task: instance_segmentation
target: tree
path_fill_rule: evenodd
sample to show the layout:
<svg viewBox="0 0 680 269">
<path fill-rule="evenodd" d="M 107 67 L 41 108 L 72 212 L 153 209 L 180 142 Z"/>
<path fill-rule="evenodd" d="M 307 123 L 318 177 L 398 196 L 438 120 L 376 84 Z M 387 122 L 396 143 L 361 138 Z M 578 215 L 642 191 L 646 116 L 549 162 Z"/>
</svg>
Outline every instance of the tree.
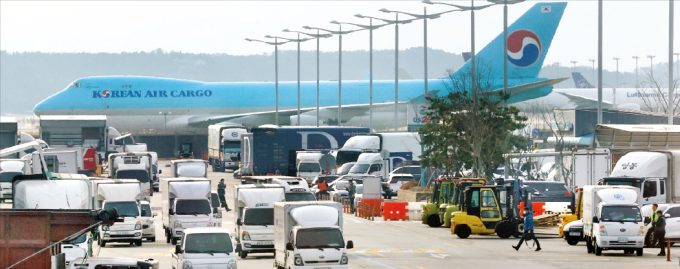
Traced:
<svg viewBox="0 0 680 269">
<path fill-rule="evenodd" d="M 519 109 L 513 106 L 506 106 L 509 95 L 499 90 L 492 90 L 494 80 L 488 67 L 479 61 L 478 65 L 477 76 L 474 82 L 476 87 L 472 87 L 471 71 L 461 72 L 455 78 L 451 70 L 445 79 L 446 95 L 439 97 L 425 97 L 430 104 L 428 115 L 432 120 L 421 128 L 419 132 L 423 137 L 423 144 L 425 149 L 421 157 L 423 165 L 441 169 L 451 176 L 465 168 L 471 168 L 474 176 L 491 178 L 493 173 L 504 160 L 504 154 L 511 152 L 516 145 L 526 145 L 524 138 L 513 135 L 513 131 L 523 128 L 526 118 L 519 115 Z"/>
<path fill-rule="evenodd" d="M 643 109 L 646 109 L 653 112 L 668 113 L 669 96 L 668 95 L 668 75 L 655 75 L 652 69 L 648 68 L 643 68 L 644 78 L 636 85 L 637 97 L 643 101 L 644 105 Z M 673 111 L 677 112 L 680 105 L 680 98 L 678 98 L 680 93 L 674 91 L 673 102 Z M 672 86 L 676 91 L 680 80 L 680 78 L 676 78 Z"/>
</svg>

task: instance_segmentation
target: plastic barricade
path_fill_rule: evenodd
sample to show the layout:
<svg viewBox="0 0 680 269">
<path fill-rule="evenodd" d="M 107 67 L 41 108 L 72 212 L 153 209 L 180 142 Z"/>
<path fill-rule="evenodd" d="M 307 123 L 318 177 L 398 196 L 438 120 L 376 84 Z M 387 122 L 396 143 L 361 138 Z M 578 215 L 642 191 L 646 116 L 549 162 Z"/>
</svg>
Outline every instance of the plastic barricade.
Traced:
<svg viewBox="0 0 680 269">
<path fill-rule="evenodd" d="M 409 211 L 405 208 L 408 206 L 408 202 L 386 202 L 381 206 L 382 211 L 381 215 L 383 216 L 384 220 L 409 220 L 407 215 L 405 214 Z"/>
<path fill-rule="evenodd" d="M 422 220 L 422 218 L 423 206 L 427 203 L 421 202 L 409 202 L 407 207 L 405 208 L 408 210 L 406 214 L 409 220 L 414 221 L 418 221 Z"/>
</svg>

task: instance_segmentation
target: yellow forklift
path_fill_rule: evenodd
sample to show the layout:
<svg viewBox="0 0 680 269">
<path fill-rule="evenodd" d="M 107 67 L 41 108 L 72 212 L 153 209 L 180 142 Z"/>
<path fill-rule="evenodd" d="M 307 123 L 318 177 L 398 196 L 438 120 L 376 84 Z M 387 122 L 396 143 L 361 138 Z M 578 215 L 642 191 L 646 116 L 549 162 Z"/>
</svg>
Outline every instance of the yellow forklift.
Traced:
<svg viewBox="0 0 680 269">
<path fill-rule="evenodd" d="M 460 238 L 467 238 L 472 234 L 484 235 L 485 234 L 496 234 L 501 238 L 508 238 L 512 236 L 518 237 L 522 230 L 523 220 L 519 215 L 517 206 L 522 199 L 523 195 L 520 187 L 520 182 L 513 180 L 506 185 L 501 179 L 497 185 L 485 186 L 470 186 L 463 192 L 465 196 L 465 200 L 462 204 L 461 211 L 452 213 L 451 224 L 451 233 L 456 235 Z"/>
<path fill-rule="evenodd" d="M 439 227 L 443 225 L 446 227 L 450 227 L 450 222 L 453 211 L 454 212 L 460 211 L 460 205 L 464 199 L 463 192 L 468 186 L 482 186 L 486 184 L 486 179 L 480 178 L 454 178 L 442 176 L 442 177 L 436 179 L 433 186 L 433 190 L 431 199 L 428 199 L 428 203 L 423 206 L 423 211 L 421 215 L 423 224 L 427 224 L 431 227 Z"/>
</svg>

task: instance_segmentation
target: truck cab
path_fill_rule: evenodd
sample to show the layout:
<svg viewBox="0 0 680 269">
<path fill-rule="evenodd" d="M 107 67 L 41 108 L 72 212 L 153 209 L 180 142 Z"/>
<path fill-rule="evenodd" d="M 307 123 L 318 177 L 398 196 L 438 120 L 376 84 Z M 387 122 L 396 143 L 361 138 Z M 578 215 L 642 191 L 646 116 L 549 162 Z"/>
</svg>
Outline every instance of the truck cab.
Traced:
<svg viewBox="0 0 680 269">
<path fill-rule="evenodd" d="M 231 236 L 227 229 L 217 228 L 189 228 L 184 231 L 184 235 L 180 243 L 175 246 L 175 250 L 172 254 L 172 268 L 214 268 L 237 269 L 236 253 L 232 241 Z"/>
<path fill-rule="evenodd" d="M 152 194 L 153 196 L 152 183 L 153 176 L 152 155 L 148 152 L 129 152 L 125 153 L 109 154 L 109 177 L 115 179 L 135 179 L 141 183 L 142 191 L 142 200 L 146 201 L 150 201 Z"/>
<path fill-rule="evenodd" d="M 320 160 L 324 154 L 320 152 L 297 151 L 296 160 L 296 166 L 297 176 L 305 179 L 308 183 L 312 182 L 314 178 L 322 174 L 322 168 L 320 164 Z"/>
<path fill-rule="evenodd" d="M 213 223 L 212 214 L 213 210 L 209 199 L 178 199 L 180 198 L 174 200 L 172 208 L 170 211 L 172 218 L 171 236 L 166 241 L 171 241 L 174 246 L 177 241 L 183 237 L 183 231 L 188 228 L 197 227 L 212 227 Z"/>
<path fill-rule="evenodd" d="M 600 185 L 617 185 L 630 186 L 639 188 L 642 195 L 639 205 L 655 204 L 661 204 L 669 202 L 668 192 L 670 191 L 670 186 L 667 186 L 669 177 L 668 170 L 669 172 L 670 153 L 660 152 L 630 152 L 619 159 L 610 176 L 604 178 L 600 181 Z M 673 167 L 671 167 L 671 172 L 674 172 Z"/>
<path fill-rule="evenodd" d="M 290 177 L 281 176 L 272 178 L 271 183 L 280 185 L 284 187 L 285 195 L 285 200 L 290 202 L 293 201 L 315 201 L 316 199 L 313 193 L 312 193 L 306 180 L 302 178 Z"/>
<path fill-rule="evenodd" d="M 284 188 L 277 184 L 258 184 L 256 185 L 245 185 L 235 186 L 235 198 L 234 205 L 236 206 L 235 219 L 236 226 L 235 231 L 239 257 L 245 259 L 249 253 L 274 253 L 274 203 L 285 201 Z"/>
<path fill-rule="evenodd" d="M 142 246 L 142 238 L 143 228 L 141 220 L 141 212 L 139 205 L 136 201 L 103 201 L 102 210 L 107 210 L 112 208 L 116 209 L 120 217 L 123 218 L 123 222 L 117 222 L 110 226 L 104 225 L 100 225 L 99 230 L 98 245 L 104 248 L 108 242 L 121 242 L 135 244 L 138 246 Z"/>
<path fill-rule="evenodd" d="M 215 124 L 208 126 L 208 139 L 209 161 L 213 172 L 223 172 L 227 169 L 237 170 L 239 166 L 241 157 L 241 135 L 247 133 L 247 129 L 243 126 L 239 126 Z"/>
</svg>

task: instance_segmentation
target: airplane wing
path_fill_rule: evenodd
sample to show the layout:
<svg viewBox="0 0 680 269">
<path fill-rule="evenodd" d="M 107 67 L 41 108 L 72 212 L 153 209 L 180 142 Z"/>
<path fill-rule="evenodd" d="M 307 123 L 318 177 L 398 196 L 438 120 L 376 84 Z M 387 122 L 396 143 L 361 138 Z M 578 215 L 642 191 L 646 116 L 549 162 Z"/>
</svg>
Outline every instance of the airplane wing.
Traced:
<svg viewBox="0 0 680 269">
<path fill-rule="evenodd" d="M 210 125 L 219 123 L 235 119 L 251 116 L 269 117 L 273 120 L 276 114 L 276 111 L 264 111 L 260 112 L 255 112 L 238 114 L 224 115 L 210 115 L 193 117 L 189 119 L 189 126 L 196 127 L 206 127 Z M 354 117 L 367 114 L 369 111 L 369 104 L 359 104 L 357 105 L 342 105 L 342 117 L 343 122 L 348 121 Z M 280 123 L 288 122 L 289 117 L 297 114 L 298 109 L 287 109 L 283 110 L 279 110 L 279 115 Z M 319 108 L 327 114 L 337 115 L 338 106 L 324 106 Z M 373 106 L 374 109 L 394 106 L 394 102 L 390 102 L 386 103 L 374 103 Z M 316 107 L 305 107 L 300 109 L 301 113 L 311 112 L 316 110 Z M 400 102 L 401 106 L 405 102 Z"/>
<path fill-rule="evenodd" d="M 571 94 L 567 93 L 560 92 L 558 93 L 568 98 L 570 102 L 574 104 L 576 109 L 583 109 L 596 108 L 597 106 L 597 100 L 590 98 L 585 97 Z M 603 101 L 602 102 L 602 108 L 605 109 L 609 109 L 613 108 L 613 104 L 609 102 Z"/>
</svg>

